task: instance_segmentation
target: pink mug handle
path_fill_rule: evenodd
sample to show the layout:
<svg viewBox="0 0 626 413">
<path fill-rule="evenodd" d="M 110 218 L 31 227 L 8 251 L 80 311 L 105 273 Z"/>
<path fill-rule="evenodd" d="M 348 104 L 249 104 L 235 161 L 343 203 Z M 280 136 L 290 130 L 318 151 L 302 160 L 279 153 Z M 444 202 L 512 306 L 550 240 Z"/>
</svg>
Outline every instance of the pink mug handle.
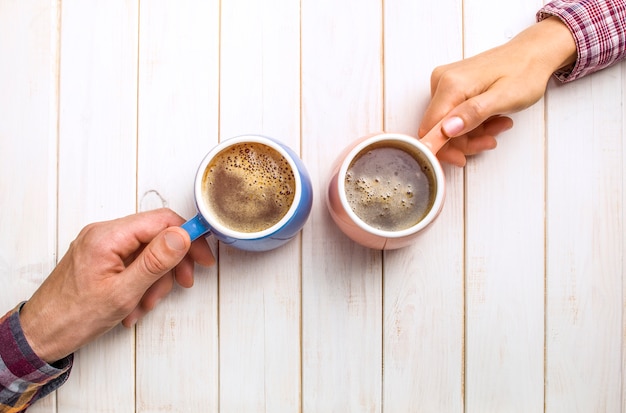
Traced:
<svg viewBox="0 0 626 413">
<path fill-rule="evenodd" d="M 442 130 L 442 126 L 443 120 L 440 120 L 422 139 L 421 137 L 420 141 L 429 148 L 432 153 L 436 155 L 441 148 L 451 139 L 445 135 Z"/>
</svg>

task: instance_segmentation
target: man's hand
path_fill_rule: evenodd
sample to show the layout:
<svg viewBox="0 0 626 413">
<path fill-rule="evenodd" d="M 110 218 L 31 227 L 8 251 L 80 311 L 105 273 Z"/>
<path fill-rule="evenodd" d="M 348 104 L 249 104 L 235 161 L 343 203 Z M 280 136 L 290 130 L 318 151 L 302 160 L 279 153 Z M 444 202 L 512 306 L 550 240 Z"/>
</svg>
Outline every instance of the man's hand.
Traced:
<svg viewBox="0 0 626 413">
<path fill-rule="evenodd" d="M 172 288 L 175 280 L 180 285 L 187 288 L 193 285 L 194 262 L 208 266 L 216 262 L 204 238 L 191 243 L 188 235 L 180 226 L 185 220 L 167 208 L 128 216 L 120 219 L 88 225 L 81 231 L 57 266 L 21 310 L 20 319 L 28 342 L 39 357 L 50 363 L 63 358 L 108 331 L 121 322 L 128 328 L 154 307 Z"/>
</svg>

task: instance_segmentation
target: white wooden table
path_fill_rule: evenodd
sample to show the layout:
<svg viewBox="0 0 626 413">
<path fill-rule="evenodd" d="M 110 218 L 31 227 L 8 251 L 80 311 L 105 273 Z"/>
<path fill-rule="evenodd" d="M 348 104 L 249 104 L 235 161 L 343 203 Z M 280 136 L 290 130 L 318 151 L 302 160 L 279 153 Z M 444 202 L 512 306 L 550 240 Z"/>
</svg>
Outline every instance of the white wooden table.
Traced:
<svg viewBox="0 0 626 413">
<path fill-rule="evenodd" d="M 325 187 L 330 165 L 341 148 L 362 135 L 381 130 L 415 134 L 429 97 L 429 77 L 433 68 L 503 43 L 532 22 L 541 1 L 521 0 L 204 0 L 64 0 L 0 0 L 0 311 L 5 312 L 35 291 L 83 225 L 165 205 L 190 218 L 193 214 L 192 179 L 203 154 L 219 140 L 249 132 L 278 137 L 300 153 L 311 173 L 316 193 L 311 217 L 298 239 L 277 250 L 263 254 L 243 253 L 219 245 L 217 267 L 198 270 L 193 290 L 177 289 L 131 331 L 120 327 L 78 352 L 70 379 L 59 391 L 32 407 L 31 412 L 409 412 L 458 413 L 511 412 L 626 412 L 625 301 L 626 249 L 626 65 L 619 65 L 565 86 L 551 83 L 545 99 L 514 117 L 516 127 L 500 137 L 498 149 L 472 159 L 465 169 L 446 167 L 449 192 L 444 210 L 434 227 L 409 248 L 383 253 L 356 246 L 334 227 L 325 206 Z"/>
</svg>

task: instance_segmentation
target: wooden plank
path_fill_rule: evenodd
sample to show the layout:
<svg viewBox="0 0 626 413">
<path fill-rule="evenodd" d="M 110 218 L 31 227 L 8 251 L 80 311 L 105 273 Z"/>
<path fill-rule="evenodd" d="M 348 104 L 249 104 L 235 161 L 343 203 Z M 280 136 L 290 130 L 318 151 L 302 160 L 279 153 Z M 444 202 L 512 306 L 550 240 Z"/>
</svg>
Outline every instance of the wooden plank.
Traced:
<svg viewBox="0 0 626 413">
<path fill-rule="evenodd" d="M 498 148 L 471 161 L 466 168 L 466 367 L 465 393 L 467 412 L 503 411 L 512 412 L 537 412 L 543 410 L 544 336 L 544 270 L 545 254 L 544 207 L 545 171 L 543 102 L 514 116 L 515 128 L 499 137 Z M 535 21 L 533 17 L 542 4 L 537 1 L 520 0 L 515 2 L 481 1 L 465 1 L 465 55 L 469 56 L 503 43 Z"/>
<path fill-rule="evenodd" d="M 158 1 L 142 2 L 140 8 L 138 144 L 138 209 L 145 210 L 166 206 L 190 219 L 195 213 L 193 198 L 193 182 L 196 170 L 203 156 L 217 141 L 218 121 L 219 1 L 200 2 L 187 0 L 178 2 Z M 215 269 L 196 266 L 194 287 L 188 290 L 177 287 L 137 326 L 137 411 L 197 412 L 218 410 L 218 372 L 217 281 Z"/>
<path fill-rule="evenodd" d="M 136 106 L 138 1 L 109 2 L 105 1 L 64 1 L 62 6 L 59 146 L 59 252 L 64 253 L 81 228 L 90 222 L 119 217 L 135 211 Z M 71 378 L 59 392 L 59 410 L 63 412 L 134 411 L 134 332 L 118 327 L 100 339 L 78 351 Z"/>
<path fill-rule="evenodd" d="M 626 406 L 626 340 L 624 339 L 626 330 L 626 305 L 624 305 L 626 298 L 626 231 L 623 230 L 626 223 L 626 186 L 626 150 L 626 86 L 626 64 L 620 63 L 621 77 L 621 102 L 622 112 L 620 116 L 622 124 L 622 162 L 621 166 L 622 174 L 622 217 L 621 221 L 622 225 L 622 250 L 621 254 L 622 258 L 621 278 L 622 292 L 622 328 L 621 335 L 622 357 L 622 379 L 621 377 L 622 388 L 621 395 L 622 393 L 621 405 L 622 411 Z"/>
<path fill-rule="evenodd" d="M 42 3 L 17 1 L 1 1 L 0 6 L 0 55 L 2 59 L 0 66 L 0 113 L 2 117 L 0 124 L 0 217 L 0 314 L 4 314 L 20 302 L 27 300 L 53 268 L 56 263 L 56 207 L 57 175 L 56 162 L 57 152 L 59 20 L 57 3 Z M 29 412 L 52 412 L 56 410 L 56 392 L 32 407 Z"/>
<path fill-rule="evenodd" d="M 299 237 L 276 250 L 263 253 L 247 253 L 221 245 L 219 254 L 220 338 L 220 409 L 225 412 L 252 411 L 299 412 L 301 403 L 300 337 L 301 241 Z M 299 2 L 234 0 L 222 3 L 221 33 L 220 134 L 221 139 L 249 133 L 266 135 L 280 140 L 291 147 L 296 153 L 300 153 L 300 11 Z"/>
<path fill-rule="evenodd" d="M 621 390 L 623 373 L 620 365 L 623 343 L 622 323 L 623 311 L 623 291 L 620 287 L 624 276 L 624 170 L 623 81 L 621 68 L 615 67 L 580 80 L 574 84 L 552 89 L 548 99 L 548 159 L 547 232 L 549 260 L 547 266 L 547 349 L 546 412 L 593 412 L 622 410 Z"/>
<path fill-rule="evenodd" d="M 382 253 L 356 245 L 342 234 L 332 221 L 325 205 L 326 188 L 332 165 L 342 148 L 361 136 L 383 129 L 382 86 L 382 2 L 373 0 L 361 1 L 303 0 L 302 5 L 302 138 L 304 159 L 311 171 L 316 198 L 311 218 L 303 233 L 302 302 L 303 356 L 303 412 L 344 412 L 348 411 L 381 412 L 382 406 Z"/>
<path fill-rule="evenodd" d="M 447 178 L 446 204 L 436 223 L 411 246 L 400 250 L 384 253 L 384 322 L 383 326 L 384 370 L 384 411 L 397 412 L 414 412 L 417 405 L 422 411 L 463 412 L 464 268 L 464 217 L 463 170 L 455 167 L 444 167 Z M 423 113 L 430 98 L 430 75 L 435 66 L 461 59 L 463 50 L 462 15 L 462 2 L 455 0 L 427 3 L 419 3 L 408 0 L 385 1 L 385 129 L 415 136 Z M 438 42 L 424 39 L 445 39 L 445 48 Z M 438 379 L 433 381 L 433 372 L 438 372 Z"/>
</svg>

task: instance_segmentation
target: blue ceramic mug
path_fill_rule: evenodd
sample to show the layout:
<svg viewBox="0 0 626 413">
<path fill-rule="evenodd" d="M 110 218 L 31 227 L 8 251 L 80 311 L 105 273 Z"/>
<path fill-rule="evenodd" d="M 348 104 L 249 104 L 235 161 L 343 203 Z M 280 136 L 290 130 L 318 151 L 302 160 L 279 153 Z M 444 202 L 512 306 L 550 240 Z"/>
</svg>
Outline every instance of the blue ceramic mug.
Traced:
<svg viewBox="0 0 626 413">
<path fill-rule="evenodd" d="M 189 234 L 192 240 L 212 234 L 218 240 L 241 250 L 254 251 L 265 251 L 279 247 L 291 240 L 303 227 L 311 211 L 313 194 L 310 177 L 302 161 L 294 151 L 275 139 L 258 135 L 242 135 L 223 141 L 207 154 L 199 166 L 195 179 L 194 192 L 197 214 L 182 226 Z"/>
</svg>

